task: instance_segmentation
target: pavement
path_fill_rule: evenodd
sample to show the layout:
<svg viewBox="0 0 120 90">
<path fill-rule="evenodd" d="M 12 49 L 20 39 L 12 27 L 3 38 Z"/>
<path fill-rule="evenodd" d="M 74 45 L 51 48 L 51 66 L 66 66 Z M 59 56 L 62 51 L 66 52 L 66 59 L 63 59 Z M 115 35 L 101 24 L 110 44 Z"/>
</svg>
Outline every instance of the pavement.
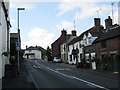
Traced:
<svg viewBox="0 0 120 90">
<path fill-rule="evenodd" d="M 2 80 L 2 90 L 11 89 L 11 88 L 14 89 L 19 89 L 17 88 L 24 89 L 32 89 L 37 90 L 37 89 L 34 83 L 33 82 L 33 81 L 27 70 L 25 64 L 24 66 L 24 62 L 23 59 L 20 63 L 20 71 L 19 75 L 16 71 L 18 70 L 16 70 L 16 66 L 8 66 L 6 69 L 6 75 Z M 75 65 L 73 65 L 62 63 L 57 63 L 58 65 L 62 65 L 62 66 L 67 68 L 67 67 L 78 70 L 84 72 L 86 72 L 90 74 L 94 74 L 99 75 L 105 77 L 111 78 L 112 79 L 120 79 L 118 74 L 117 74 L 110 72 L 93 70 L 91 69 L 78 68 L 77 69 Z M 117 80 L 119 81 L 120 81 L 120 80 Z M 119 83 L 120 85 L 120 82 Z"/>
<path fill-rule="evenodd" d="M 120 79 L 120 73 L 116 73 L 108 71 L 102 71 L 94 70 L 87 68 L 76 68 L 76 66 L 72 64 L 60 63 L 58 63 L 58 64 L 67 68 L 68 67 L 73 69 L 78 70 L 82 72 L 88 72 L 90 74 L 94 74 L 105 77 L 108 77 L 112 79 L 116 79 Z M 120 80 L 119 80 L 119 81 L 120 81 Z"/>
<path fill-rule="evenodd" d="M 2 78 L 2 90 L 11 89 L 17 90 L 18 89 L 23 89 L 21 90 L 26 89 L 24 90 L 28 89 L 32 89 L 37 90 L 35 84 L 34 84 L 32 79 L 29 74 L 24 64 L 24 63 L 23 59 L 20 63 L 20 70 L 19 74 L 15 71 L 17 71 L 17 68 L 15 64 L 14 66 L 8 65 L 6 69 L 6 73 L 5 77 Z"/>
</svg>

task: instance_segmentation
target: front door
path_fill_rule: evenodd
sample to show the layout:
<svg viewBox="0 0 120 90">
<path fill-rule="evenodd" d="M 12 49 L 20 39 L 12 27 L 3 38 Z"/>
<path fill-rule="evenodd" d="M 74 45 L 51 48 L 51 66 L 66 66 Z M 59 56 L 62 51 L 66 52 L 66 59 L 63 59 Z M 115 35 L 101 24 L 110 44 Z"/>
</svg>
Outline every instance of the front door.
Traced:
<svg viewBox="0 0 120 90">
<path fill-rule="evenodd" d="M 112 55 L 112 57 L 113 65 L 112 63 L 113 69 L 112 67 L 113 72 L 118 72 L 118 60 L 115 55 Z"/>
</svg>

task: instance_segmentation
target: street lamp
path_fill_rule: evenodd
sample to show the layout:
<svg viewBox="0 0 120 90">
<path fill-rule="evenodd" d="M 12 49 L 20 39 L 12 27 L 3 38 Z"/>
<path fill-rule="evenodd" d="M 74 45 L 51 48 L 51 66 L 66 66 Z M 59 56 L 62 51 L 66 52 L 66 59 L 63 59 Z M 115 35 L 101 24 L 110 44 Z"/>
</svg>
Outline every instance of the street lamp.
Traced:
<svg viewBox="0 0 120 90">
<path fill-rule="evenodd" d="M 18 75 L 20 70 L 19 63 L 19 56 L 20 44 L 20 35 L 19 22 L 19 10 L 25 10 L 25 8 L 17 8 L 18 12 L 18 38 L 17 47 L 16 45 L 17 48 L 18 56 L 17 60 L 18 58 L 17 62 L 18 61 L 17 65 L 18 63 Z"/>
</svg>

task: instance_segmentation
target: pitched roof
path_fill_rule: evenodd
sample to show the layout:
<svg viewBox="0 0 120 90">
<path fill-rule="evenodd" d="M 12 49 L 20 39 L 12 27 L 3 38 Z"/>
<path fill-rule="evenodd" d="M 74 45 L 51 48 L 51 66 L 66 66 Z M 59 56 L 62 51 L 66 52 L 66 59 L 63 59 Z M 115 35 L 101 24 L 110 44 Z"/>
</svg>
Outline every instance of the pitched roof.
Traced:
<svg viewBox="0 0 120 90">
<path fill-rule="evenodd" d="M 69 39 L 71 36 L 72 38 L 72 34 L 67 34 L 66 37 L 65 41 L 62 42 L 62 43 Z M 57 42 L 63 37 L 61 36 L 50 45 L 52 45 Z"/>
<path fill-rule="evenodd" d="M 95 37 L 101 35 L 99 34 L 103 32 L 98 32 L 97 29 L 102 30 L 103 30 L 103 26 L 102 25 L 98 27 L 93 27 L 89 29 L 84 32 L 78 37 L 73 39 L 68 45 L 74 44 L 75 43 L 83 39 L 84 33 L 86 35 L 90 32 L 92 35 L 93 36 Z"/>
<path fill-rule="evenodd" d="M 39 46 L 35 46 L 34 48 L 34 46 L 31 46 L 25 50 L 44 50 L 42 49 L 46 50 L 45 49 Z"/>
<path fill-rule="evenodd" d="M 90 32 L 90 34 L 94 37 L 98 37 L 102 34 L 104 33 L 102 32 Z"/>
<path fill-rule="evenodd" d="M 67 44 L 69 45 L 73 44 L 78 41 L 78 37 L 75 38 L 70 42 Z"/>
<path fill-rule="evenodd" d="M 10 38 L 18 38 L 18 33 L 10 33 Z"/>
<path fill-rule="evenodd" d="M 118 27 L 109 29 L 107 32 L 105 32 L 96 39 L 93 43 L 95 43 L 105 40 L 111 39 L 116 37 L 120 37 L 120 26 Z"/>
</svg>

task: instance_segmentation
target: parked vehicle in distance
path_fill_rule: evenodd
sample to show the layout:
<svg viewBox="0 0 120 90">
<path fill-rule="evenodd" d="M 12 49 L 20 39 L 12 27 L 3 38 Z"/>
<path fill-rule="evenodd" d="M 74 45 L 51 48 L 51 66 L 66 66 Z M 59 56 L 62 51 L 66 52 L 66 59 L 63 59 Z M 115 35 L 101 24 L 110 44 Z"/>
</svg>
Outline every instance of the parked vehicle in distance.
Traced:
<svg viewBox="0 0 120 90">
<path fill-rule="evenodd" d="M 59 57 L 54 57 L 53 61 L 54 63 L 58 63 L 62 62 L 62 59 Z"/>
</svg>

